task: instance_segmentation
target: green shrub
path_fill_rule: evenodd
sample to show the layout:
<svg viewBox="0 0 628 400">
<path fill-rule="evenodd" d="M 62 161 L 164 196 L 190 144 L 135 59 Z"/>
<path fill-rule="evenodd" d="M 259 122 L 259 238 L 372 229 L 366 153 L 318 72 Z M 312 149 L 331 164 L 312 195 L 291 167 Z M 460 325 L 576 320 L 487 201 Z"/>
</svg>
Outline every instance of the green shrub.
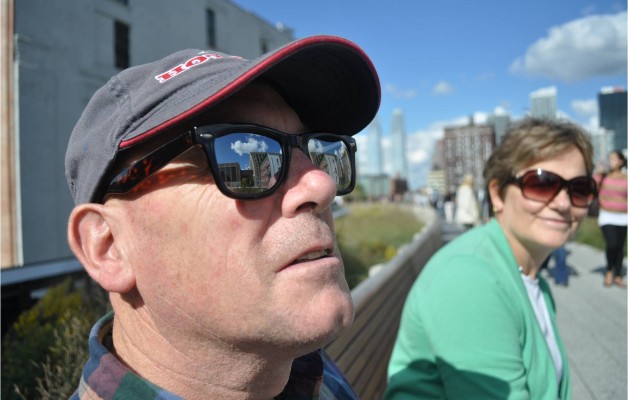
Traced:
<svg viewBox="0 0 628 400">
<path fill-rule="evenodd" d="M 61 284 L 51 287 L 43 297 L 30 309 L 22 313 L 3 338 L 2 349 L 2 399 L 53 399 L 68 398 L 76 387 L 82 367 L 87 358 L 87 337 L 92 324 L 106 309 L 106 296 L 100 288 L 92 289 L 88 297 L 86 291 L 73 290 L 71 280 L 66 280 Z"/>
<path fill-rule="evenodd" d="M 354 189 L 351 193 L 350 193 L 344 196 L 343 197 L 344 202 L 348 203 L 364 201 L 367 199 L 367 195 L 364 188 L 361 184 L 357 183 Z"/>
</svg>

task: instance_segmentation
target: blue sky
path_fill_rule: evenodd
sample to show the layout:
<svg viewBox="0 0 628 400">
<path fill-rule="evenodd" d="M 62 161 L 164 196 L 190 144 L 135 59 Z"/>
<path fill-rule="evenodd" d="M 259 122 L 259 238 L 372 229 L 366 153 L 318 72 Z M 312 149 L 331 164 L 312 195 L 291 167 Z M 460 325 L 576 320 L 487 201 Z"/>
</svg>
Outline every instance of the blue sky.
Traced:
<svg viewBox="0 0 628 400">
<path fill-rule="evenodd" d="M 416 187 L 423 182 L 435 140 L 442 136 L 442 127 L 460 123 L 472 115 L 481 122 L 498 108 L 516 118 L 524 116 L 529 107 L 529 93 L 542 88 L 556 86 L 558 111 L 590 130 L 597 128 L 597 93 L 602 86 L 626 86 L 627 63 L 626 38 L 626 3 L 613 0 L 487 0 L 479 2 L 460 0 L 389 0 L 302 0 L 297 2 L 284 0 L 234 0 L 234 3 L 272 23 L 279 22 L 292 29 L 296 38 L 319 34 L 330 34 L 345 37 L 359 44 L 371 58 L 379 73 L 382 86 L 382 101 L 378 118 L 386 138 L 389 133 L 393 110 L 399 108 L 403 111 L 408 139 L 408 158 L 415 176 L 411 176 L 411 186 Z M 358 143 L 365 140 L 360 133 Z"/>
</svg>

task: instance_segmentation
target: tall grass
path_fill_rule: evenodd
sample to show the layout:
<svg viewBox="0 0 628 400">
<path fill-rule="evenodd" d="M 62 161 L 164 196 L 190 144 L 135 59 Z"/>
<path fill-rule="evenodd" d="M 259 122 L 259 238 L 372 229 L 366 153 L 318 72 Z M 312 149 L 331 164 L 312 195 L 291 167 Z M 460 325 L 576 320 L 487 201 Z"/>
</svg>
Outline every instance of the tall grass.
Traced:
<svg viewBox="0 0 628 400">
<path fill-rule="evenodd" d="M 421 230 L 423 225 L 410 210 L 393 203 L 352 203 L 347 206 L 349 214 L 336 220 L 336 229 L 340 250 L 344 260 L 346 276 L 350 287 L 354 287 L 368 276 L 368 269 L 372 266 L 389 260 L 395 256 L 398 248 L 403 244 L 411 242 L 414 234 Z"/>
</svg>

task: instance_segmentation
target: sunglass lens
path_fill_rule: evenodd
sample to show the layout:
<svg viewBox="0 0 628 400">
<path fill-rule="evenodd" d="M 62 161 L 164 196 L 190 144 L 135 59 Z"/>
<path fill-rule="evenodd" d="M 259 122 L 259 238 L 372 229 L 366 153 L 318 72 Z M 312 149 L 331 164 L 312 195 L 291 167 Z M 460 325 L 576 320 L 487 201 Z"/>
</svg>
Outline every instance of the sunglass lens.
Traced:
<svg viewBox="0 0 628 400">
<path fill-rule="evenodd" d="M 544 171 L 537 173 L 533 171 L 524 175 L 522 181 L 522 192 L 525 198 L 533 200 L 545 202 L 550 200 L 561 190 L 561 181 L 560 177 L 554 174 Z"/>
<path fill-rule="evenodd" d="M 214 142 L 215 157 L 224 186 L 235 195 L 253 195 L 262 193 L 272 188 L 277 184 L 281 172 L 283 156 L 280 143 L 270 137 L 253 133 L 233 133 L 216 138 Z"/>
<path fill-rule="evenodd" d="M 349 151 L 345 142 L 338 138 L 328 135 L 323 135 L 311 137 L 307 144 L 310 160 L 317 166 L 328 174 L 335 181 L 337 188 L 337 192 L 342 193 L 351 188 L 352 174 L 352 165 Z"/>
<path fill-rule="evenodd" d="M 584 178 L 580 178 L 574 179 L 570 182 L 570 195 L 572 204 L 577 207 L 584 207 L 588 206 L 593 199 L 595 194 L 595 187 L 594 183 L 592 179 L 583 177 Z"/>
</svg>

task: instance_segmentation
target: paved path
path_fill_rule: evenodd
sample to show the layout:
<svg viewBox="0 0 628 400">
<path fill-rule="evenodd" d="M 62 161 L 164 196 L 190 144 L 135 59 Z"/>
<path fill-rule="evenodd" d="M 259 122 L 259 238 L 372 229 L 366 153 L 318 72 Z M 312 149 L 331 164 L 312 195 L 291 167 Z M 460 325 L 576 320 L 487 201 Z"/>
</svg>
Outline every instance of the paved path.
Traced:
<svg viewBox="0 0 628 400">
<path fill-rule="evenodd" d="M 627 400 L 627 290 L 615 286 L 607 288 L 602 285 L 605 262 L 605 257 L 603 252 L 592 247 L 574 242 L 569 242 L 566 247 L 568 252 L 567 263 L 570 268 L 569 287 L 555 285 L 552 279 L 548 279 L 556 302 L 559 330 L 565 344 L 571 372 L 573 400 Z M 542 276 L 549 277 L 553 264 L 553 259 L 549 265 L 549 271 L 542 272 Z"/>
</svg>

